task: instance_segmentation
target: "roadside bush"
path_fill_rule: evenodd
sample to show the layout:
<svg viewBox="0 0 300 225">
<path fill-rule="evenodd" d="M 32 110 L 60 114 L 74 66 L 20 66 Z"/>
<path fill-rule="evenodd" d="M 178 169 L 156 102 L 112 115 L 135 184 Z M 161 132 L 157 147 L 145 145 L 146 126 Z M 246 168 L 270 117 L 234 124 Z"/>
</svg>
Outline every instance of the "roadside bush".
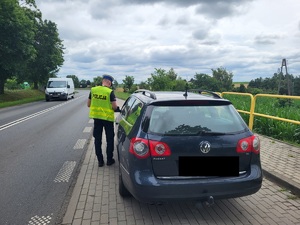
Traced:
<svg viewBox="0 0 300 225">
<path fill-rule="evenodd" d="M 5 84 L 5 86 L 4 84 L 5 89 L 10 90 L 14 90 L 21 89 L 20 83 L 19 85 L 18 82 L 14 79 L 8 79 Z"/>
</svg>

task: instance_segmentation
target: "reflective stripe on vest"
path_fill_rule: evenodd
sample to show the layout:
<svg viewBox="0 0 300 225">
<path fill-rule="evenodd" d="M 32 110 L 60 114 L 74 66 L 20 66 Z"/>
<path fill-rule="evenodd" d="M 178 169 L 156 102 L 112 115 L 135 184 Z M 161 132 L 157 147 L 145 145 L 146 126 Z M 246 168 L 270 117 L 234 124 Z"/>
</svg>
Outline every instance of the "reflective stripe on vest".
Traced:
<svg viewBox="0 0 300 225">
<path fill-rule="evenodd" d="M 110 99 L 110 95 L 112 91 L 110 88 L 102 86 L 96 86 L 98 87 L 93 87 L 91 90 L 91 101 L 89 117 L 92 118 L 97 119 L 101 119 L 114 122 L 114 111 L 111 104 Z"/>
</svg>

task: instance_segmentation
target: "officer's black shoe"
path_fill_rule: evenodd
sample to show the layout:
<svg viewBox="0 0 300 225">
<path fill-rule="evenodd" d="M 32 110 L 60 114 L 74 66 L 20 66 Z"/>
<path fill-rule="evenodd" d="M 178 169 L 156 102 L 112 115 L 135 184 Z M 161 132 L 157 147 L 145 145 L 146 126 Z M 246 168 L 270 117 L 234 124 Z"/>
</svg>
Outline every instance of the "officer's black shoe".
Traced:
<svg viewBox="0 0 300 225">
<path fill-rule="evenodd" d="M 104 165 L 104 161 L 99 161 L 98 164 L 99 167 L 103 167 Z"/>
<path fill-rule="evenodd" d="M 107 165 L 109 166 L 115 163 L 115 160 L 113 158 L 107 161 Z"/>
</svg>

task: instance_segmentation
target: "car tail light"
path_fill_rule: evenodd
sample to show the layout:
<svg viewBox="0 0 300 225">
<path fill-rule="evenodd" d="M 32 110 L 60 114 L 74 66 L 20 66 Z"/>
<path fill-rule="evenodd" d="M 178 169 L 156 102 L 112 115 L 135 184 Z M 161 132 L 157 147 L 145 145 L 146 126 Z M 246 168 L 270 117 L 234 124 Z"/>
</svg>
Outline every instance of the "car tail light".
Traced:
<svg viewBox="0 0 300 225">
<path fill-rule="evenodd" d="M 166 143 L 157 141 L 149 140 L 150 148 L 150 150 L 151 156 L 155 157 L 159 157 L 170 156 L 171 154 L 170 148 L 169 147 Z"/>
<path fill-rule="evenodd" d="M 130 144 L 130 148 L 129 152 L 133 154 L 138 158 L 147 158 L 150 154 L 148 142 L 148 140 L 140 138 L 132 138 Z"/>
<path fill-rule="evenodd" d="M 132 138 L 130 144 L 130 148 L 129 152 L 133 154 L 138 158 L 142 158 L 140 159 L 146 158 L 150 156 L 150 152 L 153 157 L 162 157 L 171 155 L 171 152 L 169 147 L 166 143 L 157 141 L 149 140 L 149 141 L 145 139 L 139 138 Z"/>
<path fill-rule="evenodd" d="M 237 145 L 236 151 L 239 153 L 248 153 L 252 152 L 258 154 L 259 154 L 260 150 L 260 141 L 258 137 L 254 135 L 240 140 L 239 141 Z"/>
</svg>

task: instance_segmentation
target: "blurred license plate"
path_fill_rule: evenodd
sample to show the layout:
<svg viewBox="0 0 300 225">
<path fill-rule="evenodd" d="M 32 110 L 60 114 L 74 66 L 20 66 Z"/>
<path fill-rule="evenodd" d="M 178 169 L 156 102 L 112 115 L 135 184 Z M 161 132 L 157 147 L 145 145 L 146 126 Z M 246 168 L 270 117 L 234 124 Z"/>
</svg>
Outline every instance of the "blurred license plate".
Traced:
<svg viewBox="0 0 300 225">
<path fill-rule="evenodd" d="M 239 176 L 239 157 L 237 156 L 228 156 L 222 157 L 179 157 L 179 176 L 219 176 L 224 177 Z"/>
</svg>

